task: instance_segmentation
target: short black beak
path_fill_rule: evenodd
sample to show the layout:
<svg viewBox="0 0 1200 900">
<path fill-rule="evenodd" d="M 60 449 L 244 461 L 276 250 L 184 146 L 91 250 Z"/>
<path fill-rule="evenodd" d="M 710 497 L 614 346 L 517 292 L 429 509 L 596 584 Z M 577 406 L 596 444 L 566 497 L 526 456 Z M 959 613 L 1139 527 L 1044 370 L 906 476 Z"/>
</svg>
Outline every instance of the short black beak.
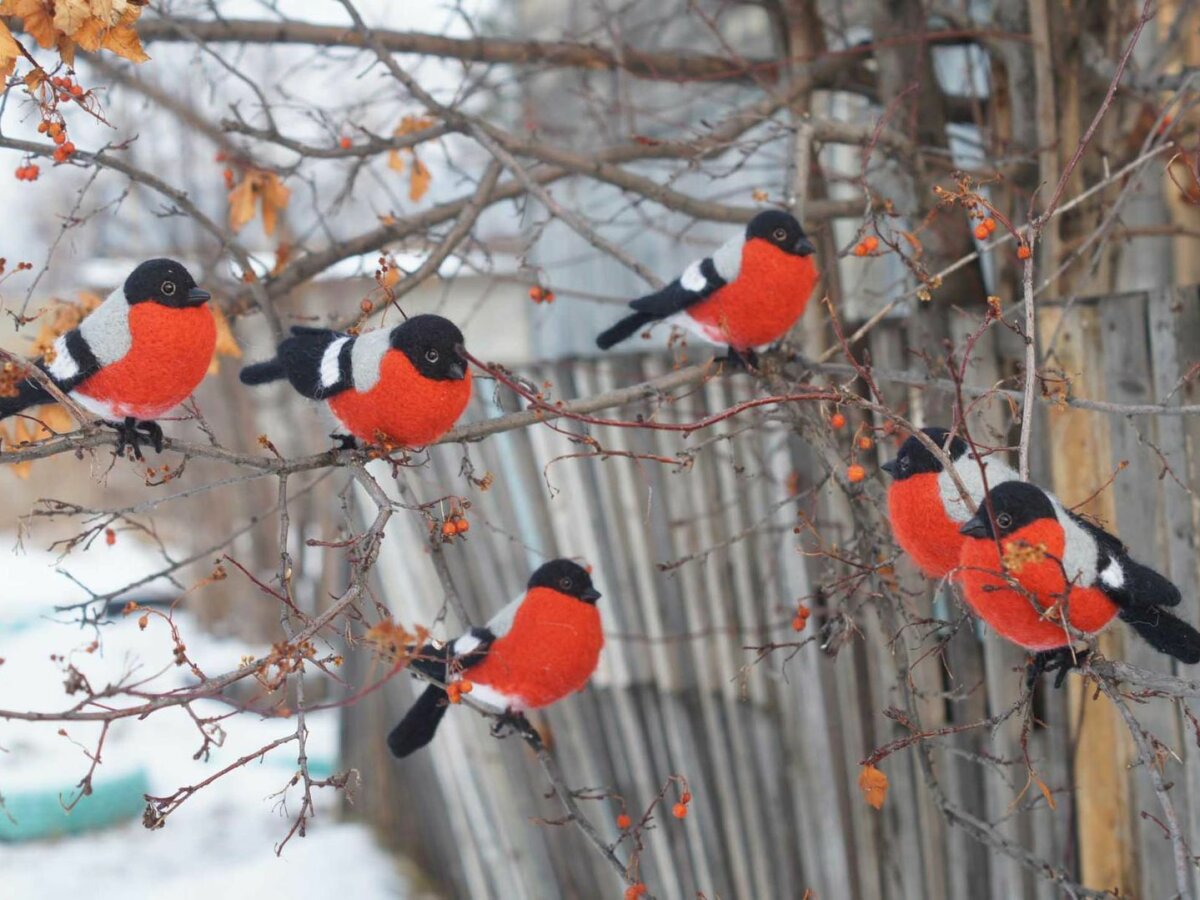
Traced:
<svg viewBox="0 0 1200 900">
<path fill-rule="evenodd" d="M 881 468 L 891 476 L 895 477 L 896 460 L 891 460 L 881 465 Z"/>
<path fill-rule="evenodd" d="M 465 377 L 466 371 L 465 363 L 457 362 L 452 362 L 448 368 L 448 372 L 452 380 L 461 380 Z"/>
<path fill-rule="evenodd" d="M 593 587 L 588 587 L 581 595 L 581 599 L 590 603 L 594 603 L 600 599 L 602 595 Z"/>
<path fill-rule="evenodd" d="M 977 514 L 963 525 L 960 529 L 960 533 L 966 536 L 977 538 L 985 538 L 989 536 L 989 532 L 988 523 L 986 519 L 986 513 L 981 514 Z"/>
<path fill-rule="evenodd" d="M 807 236 L 803 236 L 795 243 L 793 252 L 797 255 L 802 256 L 807 256 L 813 254 L 816 248 Z"/>
<path fill-rule="evenodd" d="M 206 302 L 212 298 L 210 293 L 198 287 L 192 287 L 188 293 L 188 301 L 190 305 L 199 305 Z"/>
</svg>

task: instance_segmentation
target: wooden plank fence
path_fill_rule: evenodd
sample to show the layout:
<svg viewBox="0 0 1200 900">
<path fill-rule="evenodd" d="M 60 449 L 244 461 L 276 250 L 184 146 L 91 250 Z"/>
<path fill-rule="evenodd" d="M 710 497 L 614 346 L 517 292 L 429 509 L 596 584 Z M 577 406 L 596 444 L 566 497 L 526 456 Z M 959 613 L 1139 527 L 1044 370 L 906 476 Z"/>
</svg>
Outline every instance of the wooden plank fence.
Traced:
<svg viewBox="0 0 1200 900">
<path fill-rule="evenodd" d="M 793 534 L 798 510 L 815 522 L 827 544 L 853 540 L 845 495 L 822 479 L 812 451 L 766 411 L 691 436 L 602 428 L 594 432 L 608 450 L 667 455 L 704 445 L 687 469 L 627 459 L 556 458 L 586 450 L 545 426 L 501 435 L 475 446 L 435 448 L 429 465 L 401 475 L 422 502 L 453 492 L 472 498 L 470 538 L 445 550 L 453 577 L 476 622 L 518 593 L 534 565 L 556 555 L 579 555 L 595 566 L 608 644 L 589 689 L 533 719 L 545 729 L 569 784 L 619 793 L 635 818 L 672 774 L 686 775 L 696 800 L 685 823 L 659 815 L 642 859 L 642 875 L 658 898 L 826 898 L 1051 898 L 1062 892 L 1020 860 L 988 848 L 938 810 L 916 749 L 903 750 L 881 763 L 892 787 L 881 812 L 864 804 L 856 784 L 861 758 L 907 731 L 882 712 L 900 703 L 896 682 L 897 640 L 916 658 L 930 646 L 922 634 L 891 634 L 867 602 L 853 613 L 858 633 L 834 656 L 809 643 L 794 655 L 780 650 L 755 667 L 746 646 L 793 640 L 790 621 L 796 598 L 809 597 L 818 621 L 837 612 L 812 599 L 836 570 L 827 560 L 800 552 L 811 544 Z M 382 738 L 415 694 L 404 676 L 346 710 L 343 754 L 365 779 L 353 809 L 423 867 L 446 896 L 524 898 L 621 896 L 619 883 L 574 828 L 544 823 L 561 814 L 529 752 L 517 740 L 493 741 L 481 717 L 453 709 L 432 749 L 399 764 L 389 758 Z M 1024 774 L 1019 720 L 927 745 L 942 788 L 963 813 L 996 825 L 996 834 L 1093 887 L 1146 899 L 1175 894 L 1170 845 L 1155 820 L 1161 812 L 1131 743 L 1106 699 L 1076 688 L 1039 693 L 1028 749 L 1038 774 L 1057 799 L 1053 810 Z M 1200 622 L 1196 541 L 1200 418 L 1129 415 L 1052 407 L 1039 422 L 1038 440 L 1050 442 L 1054 488 L 1072 505 L 1092 495 L 1123 460 L 1129 464 L 1093 505 L 1140 557 L 1170 573 L 1184 592 L 1183 616 Z M 1074 395 L 1125 403 L 1197 403 L 1197 386 L 1180 380 L 1200 357 L 1200 295 L 1190 287 L 1046 305 L 1040 327 L 1044 339 L 1064 321 L 1046 363 L 1067 370 Z M 909 672 L 925 727 L 961 724 L 1007 709 L 1019 694 L 1024 655 L 971 621 L 955 635 L 943 660 L 926 660 Z M 395 517 L 378 568 L 378 596 L 402 623 L 431 622 L 443 599 L 416 516 Z M 1194 853 L 1200 842 L 1200 744 L 1174 704 L 1151 699 L 1137 713 L 1173 753 L 1162 765 Z M 522 370 L 561 397 L 581 396 L 661 374 L 671 361 L 654 354 L 535 365 Z M 674 405 L 674 416 L 693 419 L 754 395 L 754 381 L 738 378 L 713 381 Z M 956 602 L 929 588 L 902 563 L 897 574 L 919 616 L 960 614 Z M 1167 672 L 1171 663 L 1116 627 L 1102 646 L 1138 665 Z M 880 368 L 903 366 L 904 321 L 882 327 L 871 345 Z M 583 807 L 614 841 L 617 802 L 597 799 Z M 489 492 L 469 489 L 460 473 L 464 457 L 496 478 Z M 383 667 L 364 651 L 351 654 L 354 684 L 380 677 Z M 472 416 L 496 415 L 492 385 L 482 384 Z M 914 389 L 892 387 L 889 399 L 913 406 Z M 975 377 L 990 385 L 1000 358 Z"/>
</svg>

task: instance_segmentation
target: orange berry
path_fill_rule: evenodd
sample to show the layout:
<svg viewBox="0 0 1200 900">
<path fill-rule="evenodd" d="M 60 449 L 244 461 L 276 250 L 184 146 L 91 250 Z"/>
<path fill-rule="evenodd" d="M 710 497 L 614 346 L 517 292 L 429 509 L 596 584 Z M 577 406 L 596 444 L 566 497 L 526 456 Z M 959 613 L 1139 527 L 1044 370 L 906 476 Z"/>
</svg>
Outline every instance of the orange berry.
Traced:
<svg viewBox="0 0 1200 900">
<path fill-rule="evenodd" d="M 62 125 L 57 122 L 52 122 L 47 126 L 47 131 L 52 138 L 62 133 Z"/>
<path fill-rule="evenodd" d="M 49 127 L 49 123 L 44 120 L 38 123 L 37 129 L 38 133 L 42 133 L 43 134 L 47 132 Z"/>
<path fill-rule="evenodd" d="M 974 230 L 975 237 L 980 240 L 985 240 L 989 234 L 988 228 L 983 224 L 979 224 Z"/>
<path fill-rule="evenodd" d="M 456 533 L 456 529 L 454 523 L 448 520 L 443 523 L 441 530 L 444 537 L 451 537 Z"/>
<path fill-rule="evenodd" d="M 626 900 L 636 900 L 646 894 L 647 889 L 644 883 L 638 882 L 627 888 L 624 896 Z"/>
<path fill-rule="evenodd" d="M 847 478 L 852 483 L 857 483 L 863 481 L 866 475 L 864 467 L 858 464 L 851 464 L 847 470 Z"/>
<path fill-rule="evenodd" d="M 871 437 L 864 435 L 859 438 L 857 443 L 860 450 L 869 450 L 873 445 L 873 441 Z"/>
<path fill-rule="evenodd" d="M 460 518 L 455 523 L 455 527 L 456 533 L 464 533 L 468 531 L 470 527 L 470 524 L 468 520 L 464 518 Z"/>
<path fill-rule="evenodd" d="M 840 429 L 846 426 L 846 422 L 845 416 L 839 412 L 833 414 L 830 419 L 830 424 L 833 429 Z"/>
<path fill-rule="evenodd" d="M 373 310 L 374 306 L 373 302 L 369 298 L 364 298 L 360 303 L 360 310 L 365 314 L 369 313 Z"/>
<path fill-rule="evenodd" d="M 806 626 L 806 620 L 797 614 L 793 619 L 791 625 L 794 631 L 799 632 L 803 631 Z"/>
<path fill-rule="evenodd" d="M 1032 254 L 1030 247 L 1026 244 L 1022 243 L 1017 247 L 1017 257 L 1021 260 L 1028 260 Z"/>
<path fill-rule="evenodd" d="M 870 252 L 865 243 L 861 242 L 856 245 L 853 252 L 856 257 L 865 257 Z"/>
<path fill-rule="evenodd" d="M 60 131 L 52 133 L 52 139 L 55 144 L 61 146 L 66 140 L 66 134 L 60 130 Z"/>
<path fill-rule="evenodd" d="M 872 235 L 866 237 L 861 244 L 866 248 L 867 252 L 873 252 L 878 248 L 879 242 L 878 238 Z"/>
<path fill-rule="evenodd" d="M 542 301 L 543 297 L 543 291 L 541 287 L 536 285 L 531 287 L 528 292 L 530 299 L 537 303 Z"/>
<path fill-rule="evenodd" d="M 113 546 L 116 541 L 116 532 L 111 528 L 107 528 L 105 531 L 105 538 L 107 546 Z"/>
<path fill-rule="evenodd" d="M 681 802 L 675 804 L 672 809 L 672 814 L 678 819 L 685 819 L 688 813 L 688 806 Z"/>
<path fill-rule="evenodd" d="M 983 224 L 989 234 L 993 233 L 998 225 L 993 217 L 984 218 Z"/>
<path fill-rule="evenodd" d="M 629 829 L 631 825 L 631 819 L 627 814 L 623 813 L 616 817 L 616 824 L 618 828 L 623 831 Z"/>
<path fill-rule="evenodd" d="M 692 794 L 688 791 L 684 791 L 680 798 L 680 802 L 686 804 L 690 803 L 692 799 Z"/>
<path fill-rule="evenodd" d="M 459 691 L 463 694 L 469 694 L 473 689 L 473 683 L 470 681 L 465 679 L 458 682 Z"/>
<path fill-rule="evenodd" d="M 352 139 L 347 136 L 342 136 L 339 141 L 339 146 L 343 149 L 350 149 L 352 145 Z"/>
<path fill-rule="evenodd" d="M 461 700 L 461 690 L 460 683 L 456 682 L 447 685 L 446 690 L 448 702 L 451 704 L 458 704 Z"/>
<path fill-rule="evenodd" d="M 78 97 L 82 96 L 84 92 L 81 86 L 76 83 L 70 87 L 70 92 L 73 96 Z"/>
<path fill-rule="evenodd" d="M 66 155 L 70 155 L 74 154 L 76 150 L 76 146 L 71 141 L 67 141 L 62 145 L 62 149 Z"/>
<path fill-rule="evenodd" d="M 545 290 L 543 298 L 544 302 L 551 303 L 555 302 L 555 295 L 553 291 Z"/>
</svg>

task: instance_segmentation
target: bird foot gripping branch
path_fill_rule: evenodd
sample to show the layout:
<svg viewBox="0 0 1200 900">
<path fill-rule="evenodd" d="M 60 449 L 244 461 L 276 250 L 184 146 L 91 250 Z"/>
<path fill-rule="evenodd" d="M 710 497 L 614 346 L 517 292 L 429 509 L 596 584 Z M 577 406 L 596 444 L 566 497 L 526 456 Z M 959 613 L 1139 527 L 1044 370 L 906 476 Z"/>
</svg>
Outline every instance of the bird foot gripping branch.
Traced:
<svg viewBox="0 0 1200 900">
<path fill-rule="evenodd" d="M 1050 650 L 1036 653 L 1026 667 L 1025 685 L 1027 691 L 1032 689 L 1038 677 L 1044 673 L 1057 672 L 1054 682 L 1055 689 L 1062 688 L 1067 675 L 1072 669 L 1081 667 L 1091 652 L 1087 649 L 1076 650 L 1068 645 Z"/>
<path fill-rule="evenodd" d="M 142 461 L 144 457 L 141 449 L 143 432 L 156 453 L 161 453 L 164 446 L 164 434 L 162 428 L 155 421 L 148 421 L 140 422 L 133 417 L 127 417 L 122 421 L 104 421 L 105 424 L 115 429 L 117 433 L 115 456 L 123 456 L 127 447 L 132 449 L 135 460 Z"/>
</svg>

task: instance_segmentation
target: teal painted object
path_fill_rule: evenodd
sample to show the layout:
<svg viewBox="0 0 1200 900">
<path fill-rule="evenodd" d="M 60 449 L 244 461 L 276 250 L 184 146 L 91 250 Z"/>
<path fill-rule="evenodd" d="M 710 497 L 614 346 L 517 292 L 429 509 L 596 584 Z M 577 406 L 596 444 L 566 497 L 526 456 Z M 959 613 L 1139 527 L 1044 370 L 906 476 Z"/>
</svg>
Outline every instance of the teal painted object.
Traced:
<svg viewBox="0 0 1200 900">
<path fill-rule="evenodd" d="M 16 791 L 4 794 L 4 802 L 8 815 L 0 810 L 0 841 L 19 842 L 50 838 L 103 828 L 141 816 L 145 806 L 144 795 L 150 792 L 149 777 L 144 769 L 137 770 L 106 779 L 97 778 L 91 795 L 83 797 L 69 814 L 62 808 L 59 791 L 47 789 L 25 792 Z M 78 789 L 71 785 L 63 788 L 61 794 L 66 799 L 73 797 Z"/>
</svg>

